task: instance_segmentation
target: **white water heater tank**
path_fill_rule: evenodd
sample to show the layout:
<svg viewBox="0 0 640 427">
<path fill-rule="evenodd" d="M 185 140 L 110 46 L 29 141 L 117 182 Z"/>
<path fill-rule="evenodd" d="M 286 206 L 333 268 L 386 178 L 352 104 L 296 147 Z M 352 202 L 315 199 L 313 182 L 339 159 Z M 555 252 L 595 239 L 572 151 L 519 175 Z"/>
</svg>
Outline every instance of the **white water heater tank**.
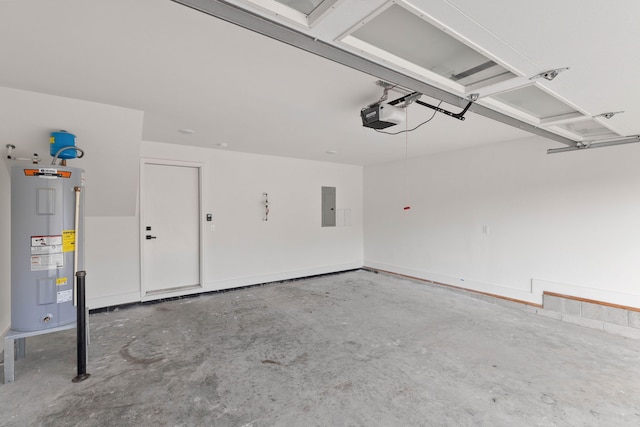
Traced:
<svg viewBox="0 0 640 427">
<path fill-rule="evenodd" d="M 84 208 L 83 197 L 84 173 L 82 169 L 63 166 L 40 167 L 36 165 L 14 165 L 11 170 L 11 329 L 17 331 L 34 331 L 53 328 L 74 322 L 76 318 L 76 309 L 74 305 L 74 270 L 84 270 L 84 243 L 81 238 L 84 234 Z M 76 231 L 76 209 L 78 218 Z"/>
</svg>

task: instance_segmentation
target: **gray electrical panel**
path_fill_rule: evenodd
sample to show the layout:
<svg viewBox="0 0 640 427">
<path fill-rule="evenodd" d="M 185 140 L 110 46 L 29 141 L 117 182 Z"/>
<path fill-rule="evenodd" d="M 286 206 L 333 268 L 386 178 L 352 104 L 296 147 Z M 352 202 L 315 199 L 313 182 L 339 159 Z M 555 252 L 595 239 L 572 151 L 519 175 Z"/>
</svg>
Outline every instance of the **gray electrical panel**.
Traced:
<svg viewBox="0 0 640 427">
<path fill-rule="evenodd" d="M 336 227 L 336 187 L 322 187 L 322 205 L 321 209 L 322 215 L 322 227 Z"/>
<path fill-rule="evenodd" d="M 83 197 L 77 189 L 83 189 L 84 170 L 63 166 L 40 167 L 36 165 L 14 165 L 11 170 L 11 329 L 15 331 L 35 331 L 62 326 L 76 321 L 76 310 L 74 306 L 74 274 L 75 254 L 77 250 L 77 270 L 84 270 L 84 243 L 81 238 L 84 234 L 84 208 Z M 76 197 L 78 197 L 78 229 L 76 233 Z"/>
</svg>

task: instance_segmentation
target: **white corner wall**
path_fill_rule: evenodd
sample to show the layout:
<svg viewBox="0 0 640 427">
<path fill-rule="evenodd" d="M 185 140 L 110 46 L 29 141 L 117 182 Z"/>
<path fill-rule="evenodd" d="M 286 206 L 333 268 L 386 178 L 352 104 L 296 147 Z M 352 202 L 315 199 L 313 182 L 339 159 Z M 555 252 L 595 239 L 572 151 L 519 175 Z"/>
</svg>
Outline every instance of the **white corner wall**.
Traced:
<svg viewBox="0 0 640 427">
<path fill-rule="evenodd" d="M 10 214 L 10 178 L 7 166 L 5 161 L 0 161 L 0 337 L 10 326 L 10 307 L 11 303 L 10 299 L 11 261 L 11 242 L 10 238 L 11 234 Z"/>
<path fill-rule="evenodd" d="M 366 167 L 364 183 L 364 246 L 366 266 L 539 304 L 544 290 L 640 308 L 640 220 L 640 171 L 636 162 L 640 154 L 640 144 L 547 155 L 548 141 L 535 138 L 440 154 L 411 160 L 409 164 L 410 211 L 405 214 L 405 162 Z"/>
</svg>

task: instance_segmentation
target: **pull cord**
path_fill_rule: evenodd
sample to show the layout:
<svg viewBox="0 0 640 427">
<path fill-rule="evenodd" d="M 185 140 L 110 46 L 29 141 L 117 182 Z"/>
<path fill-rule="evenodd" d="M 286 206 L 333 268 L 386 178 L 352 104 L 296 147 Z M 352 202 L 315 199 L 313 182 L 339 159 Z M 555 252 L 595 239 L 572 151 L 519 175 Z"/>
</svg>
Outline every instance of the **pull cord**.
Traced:
<svg viewBox="0 0 640 427">
<path fill-rule="evenodd" d="M 408 105 L 405 109 L 405 205 L 403 209 L 407 213 L 411 208 L 409 204 L 409 175 L 408 152 L 408 141 L 409 137 L 408 126 Z"/>
</svg>

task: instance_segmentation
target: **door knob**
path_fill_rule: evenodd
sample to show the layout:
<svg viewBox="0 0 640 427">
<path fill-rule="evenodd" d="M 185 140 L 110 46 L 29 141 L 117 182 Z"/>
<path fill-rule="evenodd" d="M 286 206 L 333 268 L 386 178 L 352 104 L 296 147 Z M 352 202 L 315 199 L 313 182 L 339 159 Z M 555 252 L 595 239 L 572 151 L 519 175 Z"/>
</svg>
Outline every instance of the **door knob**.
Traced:
<svg viewBox="0 0 640 427">
<path fill-rule="evenodd" d="M 158 238 L 156 236 L 146 235 L 146 239 L 149 240 Z"/>
</svg>

